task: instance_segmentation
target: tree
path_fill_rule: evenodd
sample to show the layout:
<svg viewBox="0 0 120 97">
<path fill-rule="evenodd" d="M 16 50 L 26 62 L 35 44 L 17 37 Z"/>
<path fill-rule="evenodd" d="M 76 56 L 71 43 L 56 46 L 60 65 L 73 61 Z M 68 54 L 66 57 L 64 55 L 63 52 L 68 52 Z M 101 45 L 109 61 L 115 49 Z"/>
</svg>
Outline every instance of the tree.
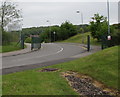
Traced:
<svg viewBox="0 0 120 97">
<path fill-rule="evenodd" d="M 66 22 L 61 24 L 60 29 L 59 35 L 61 38 L 61 40 L 64 40 L 78 33 L 77 32 L 76 26 L 75 26 L 71 23 L 67 21 Z"/>
<path fill-rule="evenodd" d="M 80 33 L 84 33 L 84 29 L 82 27 L 77 31 Z"/>
<path fill-rule="evenodd" d="M 9 3 L 7 0 L 3 2 L 2 3 L 2 4 L 0 8 L 0 22 L 2 34 L 5 30 L 5 26 L 6 27 L 10 24 L 15 24 L 21 21 L 22 18 L 21 13 L 21 12 L 18 8 L 17 10 L 17 5 L 16 5 L 13 3 L 9 1 Z"/>
<path fill-rule="evenodd" d="M 107 33 L 107 18 L 103 16 L 101 16 L 98 14 L 94 14 L 94 17 L 92 17 L 92 21 L 90 22 L 90 26 L 91 36 L 92 34 L 93 38 L 97 38 L 98 41 L 100 41 L 102 35 L 106 35 Z"/>
<path fill-rule="evenodd" d="M 15 26 L 15 24 L 19 24 L 17 23 L 21 22 L 22 18 L 21 13 L 21 11 L 17 9 L 17 5 L 9 1 L 9 2 L 6 0 L 7 1 L 3 1 L 0 7 L 0 23 L 2 35 L 2 40 L 3 46 L 5 44 L 9 44 L 10 42 L 10 35 L 7 31 L 6 33 L 6 28 L 8 28 L 8 26 L 13 25 Z"/>
</svg>

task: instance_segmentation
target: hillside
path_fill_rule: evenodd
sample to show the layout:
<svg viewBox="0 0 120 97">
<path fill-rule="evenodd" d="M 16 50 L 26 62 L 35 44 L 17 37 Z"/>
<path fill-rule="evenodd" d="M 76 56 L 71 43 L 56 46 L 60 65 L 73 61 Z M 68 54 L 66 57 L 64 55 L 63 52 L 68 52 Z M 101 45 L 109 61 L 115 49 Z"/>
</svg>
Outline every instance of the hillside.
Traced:
<svg viewBox="0 0 120 97">
<path fill-rule="evenodd" d="M 99 45 L 101 44 L 97 42 L 97 40 L 92 38 L 90 32 L 89 32 L 82 34 L 80 33 L 74 36 L 69 38 L 69 39 L 62 41 L 60 42 L 65 42 L 70 43 L 68 42 L 73 43 L 82 43 L 82 39 L 83 40 L 85 45 L 87 42 L 87 36 L 90 35 L 90 40 L 92 45 Z"/>
</svg>

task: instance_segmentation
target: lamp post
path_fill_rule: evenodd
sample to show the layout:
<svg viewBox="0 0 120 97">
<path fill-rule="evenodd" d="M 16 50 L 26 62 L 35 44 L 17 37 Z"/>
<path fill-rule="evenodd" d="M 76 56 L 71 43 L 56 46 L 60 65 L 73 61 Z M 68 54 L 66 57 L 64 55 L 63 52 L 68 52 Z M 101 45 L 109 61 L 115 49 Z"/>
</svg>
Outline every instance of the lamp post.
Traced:
<svg viewBox="0 0 120 97">
<path fill-rule="evenodd" d="M 107 0 L 107 9 L 108 13 L 107 11 L 108 15 L 108 35 L 110 35 L 110 28 L 109 15 L 109 0 Z"/>
<path fill-rule="evenodd" d="M 49 20 L 45 21 L 49 23 L 49 42 L 51 42 L 51 26 L 50 28 L 51 24 Z"/>
<path fill-rule="evenodd" d="M 81 13 L 81 17 L 82 27 L 83 29 L 83 13 L 78 10 L 76 12 L 77 14 Z M 84 43 L 84 36 L 82 36 L 82 43 Z M 82 35 L 84 33 L 82 29 Z"/>
<path fill-rule="evenodd" d="M 75 12 L 79 14 L 80 12 L 81 14 L 81 20 L 83 26 L 83 13 L 78 10 Z"/>
<path fill-rule="evenodd" d="M 110 35 L 110 23 L 109 10 L 109 0 L 107 0 L 107 7 L 108 19 L 108 34 L 107 38 L 108 42 L 107 46 L 109 47 L 110 45 L 111 36 Z"/>
<path fill-rule="evenodd" d="M 55 36 L 56 32 L 53 32 L 54 36 L 54 43 L 55 41 Z"/>
</svg>

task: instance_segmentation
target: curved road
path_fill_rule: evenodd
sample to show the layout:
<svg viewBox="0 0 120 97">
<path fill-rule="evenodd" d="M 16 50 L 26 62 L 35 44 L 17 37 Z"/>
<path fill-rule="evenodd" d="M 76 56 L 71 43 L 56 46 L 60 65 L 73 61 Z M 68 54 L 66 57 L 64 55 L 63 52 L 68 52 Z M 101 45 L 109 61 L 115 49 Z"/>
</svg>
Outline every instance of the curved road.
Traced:
<svg viewBox="0 0 120 97">
<path fill-rule="evenodd" d="M 14 72 L 23 70 L 27 69 L 36 68 L 41 66 L 50 65 L 66 61 L 73 59 L 75 59 L 71 56 L 75 56 L 82 53 L 86 51 L 86 50 L 81 47 L 80 45 L 76 44 L 73 45 L 73 44 L 56 43 L 55 43 L 44 43 L 46 44 L 42 44 L 42 48 L 40 50 L 33 52 L 25 54 L 15 56 L 3 57 L 2 60 L 2 66 L 3 74 L 11 73 Z"/>
</svg>

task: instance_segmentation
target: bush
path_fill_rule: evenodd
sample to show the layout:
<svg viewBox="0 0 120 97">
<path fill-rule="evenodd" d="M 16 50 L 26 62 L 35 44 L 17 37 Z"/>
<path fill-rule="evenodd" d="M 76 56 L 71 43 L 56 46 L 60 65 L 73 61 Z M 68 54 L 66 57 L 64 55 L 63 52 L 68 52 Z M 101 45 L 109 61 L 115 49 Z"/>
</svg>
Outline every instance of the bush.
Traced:
<svg viewBox="0 0 120 97">
<path fill-rule="evenodd" d="M 63 23 L 62 23 L 60 27 L 60 30 L 58 34 L 60 38 L 60 40 L 63 40 L 68 39 L 68 38 L 77 34 L 77 31 L 76 26 L 75 26 L 71 23 L 67 21 Z"/>
<path fill-rule="evenodd" d="M 11 38 L 10 37 L 10 33 L 6 32 L 3 32 L 2 35 L 2 45 L 6 45 L 10 44 Z"/>
<path fill-rule="evenodd" d="M 111 44 L 114 45 L 120 45 L 120 30 L 117 30 L 117 28 L 114 32 L 113 34 L 112 32 L 112 37 Z"/>
<path fill-rule="evenodd" d="M 26 43 L 31 43 L 31 37 L 27 37 L 25 40 Z"/>
</svg>

